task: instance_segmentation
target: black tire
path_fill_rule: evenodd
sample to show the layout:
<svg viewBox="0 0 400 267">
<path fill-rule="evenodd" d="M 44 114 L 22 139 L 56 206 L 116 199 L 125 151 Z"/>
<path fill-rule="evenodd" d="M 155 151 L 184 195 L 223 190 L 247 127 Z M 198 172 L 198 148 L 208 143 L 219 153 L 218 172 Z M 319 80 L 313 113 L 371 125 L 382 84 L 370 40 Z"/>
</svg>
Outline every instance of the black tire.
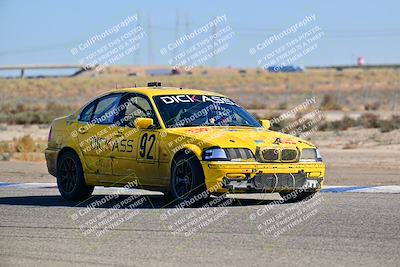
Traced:
<svg viewBox="0 0 400 267">
<path fill-rule="evenodd" d="M 291 193 L 279 193 L 282 198 L 284 199 L 285 203 L 294 203 L 299 202 L 304 200 L 308 200 L 312 198 L 315 194 L 317 192 L 300 192 L 295 195 Z"/>
<path fill-rule="evenodd" d="M 177 156 L 172 167 L 171 173 L 171 177 L 169 189 L 165 194 L 168 199 L 173 201 L 180 202 L 187 200 L 190 200 L 190 202 L 196 202 L 192 205 L 203 203 L 208 200 L 210 195 L 206 188 L 204 181 L 205 180 L 203 170 L 200 163 L 194 154 L 182 154 Z"/>
<path fill-rule="evenodd" d="M 82 200 L 90 197 L 95 187 L 86 185 L 83 171 L 81 163 L 79 158 L 73 151 L 67 151 L 62 154 L 58 160 L 57 167 L 57 185 L 60 193 L 63 198 L 67 200 Z"/>
</svg>

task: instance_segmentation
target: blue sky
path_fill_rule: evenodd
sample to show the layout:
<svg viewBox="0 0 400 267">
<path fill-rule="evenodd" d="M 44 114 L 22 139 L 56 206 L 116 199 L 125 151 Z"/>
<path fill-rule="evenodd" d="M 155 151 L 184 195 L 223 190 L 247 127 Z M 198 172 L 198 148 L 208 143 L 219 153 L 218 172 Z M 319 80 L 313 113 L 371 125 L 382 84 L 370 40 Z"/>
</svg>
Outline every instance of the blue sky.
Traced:
<svg viewBox="0 0 400 267">
<path fill-rule="evenodd" d="M 257 67 L 257 57 L 249 55 L 249 49 L 272 35 L 285 29 L 309 15 L 316 14 L 314 25 L 318 25 L 324 32 L 324 36 L 319 40 L 317 49 L 297 60 L 295 64 L 307 66 L 313 65 L 354 64 L 357 56 L 364 56 L 367 64 L 388 63 L 400 63 L 400 30 L 399 1 L 295 1 L 209 1 L 120 1 L 40 1 L 0 0 L 0 65 L 11 64 L 70 64 L 79 63 L 79 58 L 71 54 L 70 50 L 93 35 L 100 33 L 118 23 L 129 15 L 139 14 L 141 25 L 147 30 L 149 20 L 151 28 L 141 46 L 137 55 L 131 54 L 116 62 L 120 64 L 136 64 L 145 65 L 149 63 L 162 65 L 167 64 L 168 58 L 159 53 L 161 48 L 174 41 L 175 37 L 191 31 L 209 21 L 216 16 L 227 14 L 227 23 L 236 34 L 230 41 L 229 48 L 216 57 L 215 61 L 207 63 L 220 66 Z M 296 36 L 292 35 L 287 40 Z"/>
</svg>

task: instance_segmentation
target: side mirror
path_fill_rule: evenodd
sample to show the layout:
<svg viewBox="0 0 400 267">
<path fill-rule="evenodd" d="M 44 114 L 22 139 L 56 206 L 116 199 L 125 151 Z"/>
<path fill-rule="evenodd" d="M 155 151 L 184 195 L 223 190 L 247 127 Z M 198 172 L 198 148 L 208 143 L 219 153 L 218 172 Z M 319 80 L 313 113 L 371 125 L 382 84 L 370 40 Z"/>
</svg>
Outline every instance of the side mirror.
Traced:
<svg viewBox="0 0 400 267">
<path fill-rule="evenodd" d="M 151 118 L 136 118 L 134 122 L 135 127 L 139 129 L 147 129 L 152 126 L 153 126 L 153 119 Z"/>
<path fill-rule="evenodd" d="M 262 127 L 267 128 L 265 129 L 269 129 L 271 127 L 271 123 L 270 120 L 260 120 Z"/>
</svg>

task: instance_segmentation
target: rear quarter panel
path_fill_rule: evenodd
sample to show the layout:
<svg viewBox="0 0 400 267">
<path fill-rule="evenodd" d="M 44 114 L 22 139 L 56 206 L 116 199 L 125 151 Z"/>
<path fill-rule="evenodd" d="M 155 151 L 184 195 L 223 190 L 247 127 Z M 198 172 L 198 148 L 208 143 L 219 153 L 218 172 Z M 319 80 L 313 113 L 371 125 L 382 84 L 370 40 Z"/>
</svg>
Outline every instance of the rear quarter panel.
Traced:
<svg viewBox="0 0 400 267">
<path fill-rule="evenodd" d="M 70 115 L 71 116 L 61 117 L 54 120 L 51 125 L 51 137 L 48 142 L 48 147 L 45 152 L 46 158 L 47 163 L 49 171 L 52 175 L 55 175 L 55 171 L 57 167 L 57 160 L 61 151 L 66 148 L 73 149 L 78 155 L 81 160 L 82 166 L 85 172 L 86 165 L 85 167 L 84 163 L 77 138 L 77 125 L 76 116 Z"/>
</svg>

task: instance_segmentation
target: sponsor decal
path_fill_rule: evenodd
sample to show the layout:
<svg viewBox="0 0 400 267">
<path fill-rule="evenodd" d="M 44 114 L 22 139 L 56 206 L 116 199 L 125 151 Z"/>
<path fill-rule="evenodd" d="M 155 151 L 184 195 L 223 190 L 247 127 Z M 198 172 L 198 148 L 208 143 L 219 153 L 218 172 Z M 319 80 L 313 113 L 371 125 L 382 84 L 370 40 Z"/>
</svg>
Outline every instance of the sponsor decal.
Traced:
<svg viewBox="0 0 400 267">
<path fill-rule="evenodd" d="M 290 139 L 285 139 L 281 138 L 280 140 L 282 144 L 296 144 L 297 142 Z"/>
<path fill-rule="evenodd" d="M 224 97 L 217 96 L 197 95 L 167 95 L 165 96 L 161 96 L 160 98 L 164 103 L 165 104 L 188 103 L 203 103 L 210 102 L 216 104 L 221 104 L 236 105 L 237 107 L 237 104 L 228 98 Z"/>
<path fill-rule="evenodd" d="M 281 139 L 280 138 L 276 138 L 276 140 L 272 143 L 275 144 L 279 145 L 281 143 Z"/>
<path fill-rule="evenodd" d="M 188 133 L 195 134 L 197 133 L 206 132 L 211 130 L 208 128 L 197 128 L 195 129 L 190 129 L 185 132 Z"/>
<path fill-rule="evenodd" d="M 296 144 L 296 142 L 290 139 L 278 138 L 280 137 L 276 138 L 274 142 L 272 143 L 277 145 L 282 144 Z"/>
</svg>

